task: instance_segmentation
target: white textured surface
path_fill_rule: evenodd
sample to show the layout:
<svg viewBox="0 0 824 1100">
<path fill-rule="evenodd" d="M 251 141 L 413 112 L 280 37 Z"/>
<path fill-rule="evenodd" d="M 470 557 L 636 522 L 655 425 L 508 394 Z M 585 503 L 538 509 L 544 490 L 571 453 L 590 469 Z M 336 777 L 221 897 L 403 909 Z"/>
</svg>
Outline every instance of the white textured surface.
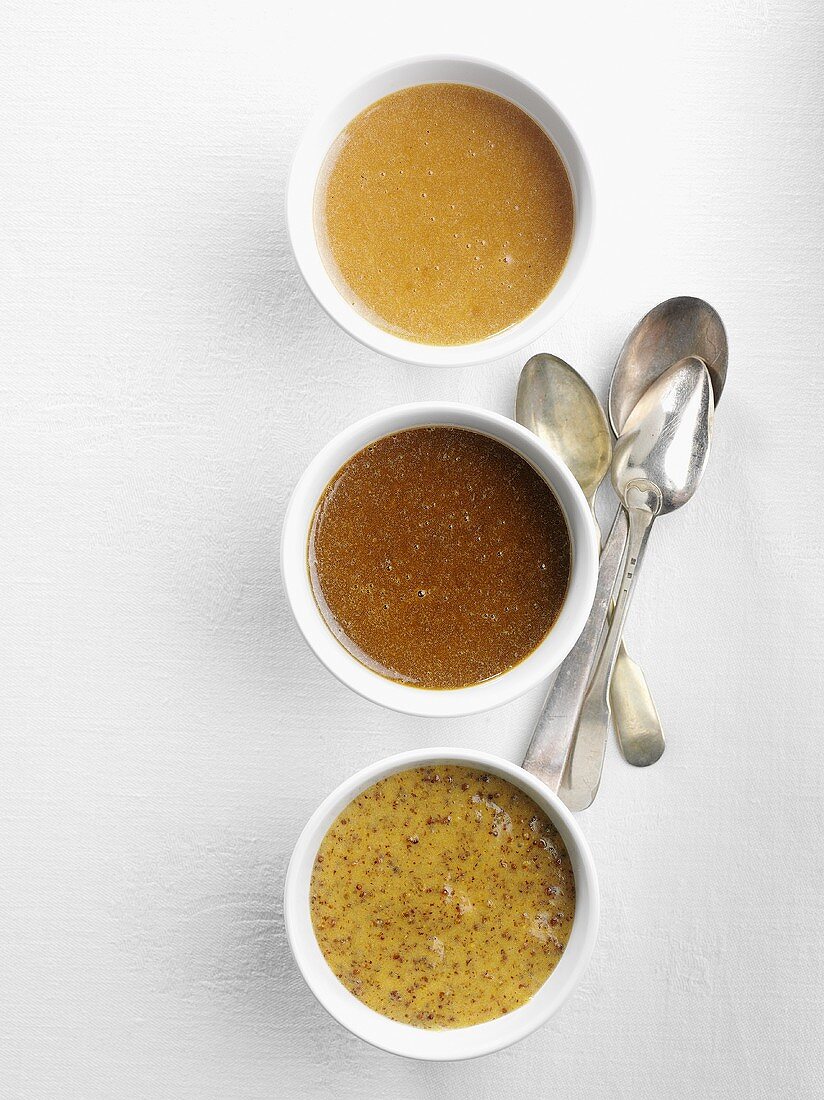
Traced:
<svg viewBox="0 0 824 1100">
<path fill-rule="evenodd" d="M 470 2 L 349 5 L 113 0 L 68 4 L 6 0 L 0 13 L 0 463 L 0 1095 L 7 1098 L 499 1097 L 821 1096 L 822 680 L 821 362 L 824 13 L 818 0 L 715 0 L 537 4 L 510 0 L 491 15 Z M 426 1067 L 366 1049 L 323 1015 L 301 983 L 284 944 L 279 898 L 287 855 L 309 811 L 343 776 L 376 757 L 424 743 L 472 745 L 520 758 L 539 697 L 480 718 L 441 724 L 388 714 L 348 694 L 311 658 L 286 612 L 275 567 L 283 503 L 303 464 L 338 427 L 388 403 L 435 395 L 510 411 L 521 357 L 485 368 L 439 374 L 388 363 L 352 344 L 320 314 L 296 275 L 284 236 L 281 205 L 289 153 L 323 88 L 401 54 L 448 48 L 495 57 L 541 82 L 580 128 L 600 180 L 600 242 L 580 301 L 542 345 L 579 365 L 603 394 L 620 341 L 645 308 L 675 292 L 703 295 L 727 322 L 733 356 L 710 465 L 699 499 L 657 529 L 632 616 L 631 647 L 644 662 L 669 734 L 669 753 L 646 774 L 624 766 L 611 745 L 603 792 L 583 820 L 602 874 L 603 934 L 584 985 L 554 1022 L 517 1047 L 477 1063 Z"/>
</svg>

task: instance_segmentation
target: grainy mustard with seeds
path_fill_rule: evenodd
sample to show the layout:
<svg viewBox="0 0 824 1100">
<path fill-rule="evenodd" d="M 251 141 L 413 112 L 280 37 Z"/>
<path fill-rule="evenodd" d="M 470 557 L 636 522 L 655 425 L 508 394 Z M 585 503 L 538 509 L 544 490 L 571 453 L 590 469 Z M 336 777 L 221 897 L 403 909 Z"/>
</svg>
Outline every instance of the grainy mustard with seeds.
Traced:
<svg viewBox="0 0 824 1100">
<path fill-rule="evenodd" d="M 340 981 L 361 1001 L 389 1018 L 423 1028 L 463 1027 L 500 1017 L 527 1002 L 554 970 L 569 939 L 575 910 L 575 885 L 570 859 L 556 829 L 529 796 L 507 781 L 461 765 L 425 766 L 388 776 L 358 795 L 335 820 L 318 850 L 311 881 L 311 914 L 316 937 L 327 962 Z"/>
</svg>

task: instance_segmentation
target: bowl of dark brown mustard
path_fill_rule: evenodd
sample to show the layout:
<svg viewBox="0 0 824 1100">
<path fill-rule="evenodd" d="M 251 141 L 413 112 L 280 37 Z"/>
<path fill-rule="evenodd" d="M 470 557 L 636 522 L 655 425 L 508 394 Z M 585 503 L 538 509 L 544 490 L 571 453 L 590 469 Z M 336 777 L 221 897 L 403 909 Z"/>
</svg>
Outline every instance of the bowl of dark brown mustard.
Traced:
<svg viewBox="0 0 824 1100">
<path fill-rule="evenodd" d="M 392 709 L 431 716 L 475 713 L 511 700 L 546 678 L 563 661 L 582 629 L 592 604 L 597 571 L 597 545 L 586 502 L 571 473 L 536 437 L 506 417 L 471 406 L 429 403 L 398 406 L 373 415 L 340 432 L 311 462 L 295 488 L 284 519 L 281 562 L 285 591 L 296 620 L 312 650 L 333 674 L 358 693 Z"/>
</svg>

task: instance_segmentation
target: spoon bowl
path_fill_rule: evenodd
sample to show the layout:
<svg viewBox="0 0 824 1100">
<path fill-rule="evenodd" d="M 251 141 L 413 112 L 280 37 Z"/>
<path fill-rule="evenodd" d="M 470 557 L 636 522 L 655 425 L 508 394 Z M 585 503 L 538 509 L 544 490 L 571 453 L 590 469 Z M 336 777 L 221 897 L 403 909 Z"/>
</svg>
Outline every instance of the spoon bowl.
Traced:
<svg viewBox="0 0 824 1100">
<path fill-rule="evenodd" d="M 719 401 L 726 381 L 728 362 L 727 336 L 720 316 L 708 303 L 699 298 L 683 296 L 669 299 L 655 306 L 636 325 L 625 341 L 617 360 L 610 388 L 608 408 L 610 420 L 616 436 L 620 436 L 632 411 L 652 384 L 674 364 L 688 357 L 698 357 L 706 364 L 712 386 L 714 405 Z"/>
<path fill-rule="evenodd" d="M 537 436 L 564 461 L 581 487 L 591 508 L 599 486 L 609 471 L 612 459 L 612 446 L 608 422 L 600 402 L 588 384 L 574 368 L 555 355 L 542 353 L 531 356 L 521 372 L 516 397 L 516 420 Z"/>
<path fill-rule="evenodd" d="M 662 374 L 644 394 L 627 419 L 623 433 L 616 444 L 611 473 L 615 491 L 628 507 L 627 495 L 632 484 L 649 481 L 658 491 L 660 500 L 654 514 L 663 515 L 682 507 L 693 496 L 703 475 L 708 455 L 713 422 L 714 406 L 709 373 L 702 359 L 692 356 L 681 361 Z"/>
</svg>

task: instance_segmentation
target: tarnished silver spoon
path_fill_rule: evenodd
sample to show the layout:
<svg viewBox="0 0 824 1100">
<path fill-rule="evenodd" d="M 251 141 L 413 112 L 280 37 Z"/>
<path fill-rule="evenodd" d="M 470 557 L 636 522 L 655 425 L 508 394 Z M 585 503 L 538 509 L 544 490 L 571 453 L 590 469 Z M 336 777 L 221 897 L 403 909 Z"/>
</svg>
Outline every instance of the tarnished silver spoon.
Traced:
<svg viewBox="0 0 824 1100">
<path fill-rule="evenodd" d="M 516 419 L 540 438 L 568 467 L 578 482 L 590 506 L 596 527 L 594 504 L 598 489 L 610 468 L 612 457 L 611 432 L 601 404 L 589 385 L 573 367 L 555 355 L 542 353 L 532 356 L 521 371 L 516 398 Z M 664 746 L 664 739 L 656 709 L 641 668 L 629 657 L 622 643 L 617 657 L 611 684 L 611 702 L 613 719 L 621 744 L 661 746 L 654 759 L 660 756 Z M 554 757 L 564 756 L 571 739 L 575 715 L 566 718 L 565 725 L 552 718 L 559 710 L 557 696 L 551 691 L 536 724 L 536 733 L 544 741 L 549 737 L 557 738 L 562 743 L 550 751 L 544 742 L 543 749 Z"/>
<path fill-rule="evenodd" d="M 625 341 L 618 357 L 610 386 L 608 406 L 609 418 L 616 436 L 621 435 L 629 415 L 652 384 L 674 364 L 687 357 L 694 356 L 704 360 L 710 376 L 715 406 L 719 402 L 726 381 L 728 364 L 728 344 L 723 322 L 714 308 L 701 298 L 680 296 L 663 301 L 651 309 L 635 326 Z"/>
<path fill-rule="evenodd" d="M 713 392 L 707 367 L 702 360 L 692 356 L 674 365 L 653 383 L 630 414 L 615 447 L 611 472 L 614 486 L 628 513 L 629 531 L 623 559 L 613 617 L 582 706 L 574 742 L 560 792 L 569 808 L 582 811 L 592 803 L 599 787 L 610 718 L 610 683 L 629 605 L 654 520 L 681 507 L 693 496 L 702 478 L 708 455 L 714 412 Z"/>
<path fill-rule="evenodd" d="M 698 357 L 707 364 L 713 389 L 714 403 L 718 403 L 726 380 L 728 360 L 727 337 L 721 318 L 709 303 L 696 297 L 680 296 L 663 301 L 651 309 L 635 326 L 625 341 L 615 365 L 609 392 L 609 417 L 616 436 L 620 436 L 630 413 L 648 388 L 675 363 L 690 356 Z M 617 737 L 624 758 L 634 766 L 645 767 L 657 761 L 666 749 L 663 733 L 656 713 L 654 722 L 646 721 L 642 709 L 634 712 L 642 720 L 618 722 L 623 709 L 619 696 L 627 688 L 637 700 L 637 693 L 633 690 L 631 674 L 620 676 L 613 675 L 610 697 Z"/>
</svg>

